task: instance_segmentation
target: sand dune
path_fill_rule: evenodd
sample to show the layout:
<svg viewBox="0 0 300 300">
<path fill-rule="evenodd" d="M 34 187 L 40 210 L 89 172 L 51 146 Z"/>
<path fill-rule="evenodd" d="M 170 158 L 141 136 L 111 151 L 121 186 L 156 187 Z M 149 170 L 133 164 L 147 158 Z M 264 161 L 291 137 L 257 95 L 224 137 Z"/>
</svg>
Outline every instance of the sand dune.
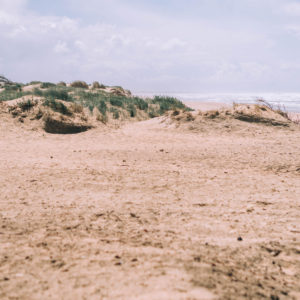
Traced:
<svg viewBox="0 0 300 300">
<path fill-rule="evenodd" d="M 76 135 L 58 135 L 46 133 L 42 128 L 32 128 L 2 112 L 0 124 L 0 199 L 0 298 L 5 299 L 300 299 L 300 229 L 299 225 L 300 165 L 300 131 L 298 126 L 269 126 L 234 120 L 234 130 L 229 130 L 220 123 L 204 130 L 191 130 L 182 123 L 178 126 L 165 117 L 127 124 L 117 129 L 102 126 Z"/>
</svg>

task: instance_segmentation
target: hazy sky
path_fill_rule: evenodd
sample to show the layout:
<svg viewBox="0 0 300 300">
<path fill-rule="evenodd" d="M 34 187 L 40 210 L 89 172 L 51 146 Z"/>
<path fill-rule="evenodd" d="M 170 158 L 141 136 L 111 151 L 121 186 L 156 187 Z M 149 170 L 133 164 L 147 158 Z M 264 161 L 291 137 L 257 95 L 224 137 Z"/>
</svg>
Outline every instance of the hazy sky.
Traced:
<svg viewBox="0 0 300 300">
<path fill-rule="evenodd" d="M 33 80 L 54 81 L 70 81 L 80 79 L 89 82 L 96 80 L 111 85 L 121 85 L 134 91 L 163 92 L 300 92 L 300 1 L 284 0 L 87 0 L 0 0 L 0 73 L 15 81 L 27 82 Z"/>
</svg>

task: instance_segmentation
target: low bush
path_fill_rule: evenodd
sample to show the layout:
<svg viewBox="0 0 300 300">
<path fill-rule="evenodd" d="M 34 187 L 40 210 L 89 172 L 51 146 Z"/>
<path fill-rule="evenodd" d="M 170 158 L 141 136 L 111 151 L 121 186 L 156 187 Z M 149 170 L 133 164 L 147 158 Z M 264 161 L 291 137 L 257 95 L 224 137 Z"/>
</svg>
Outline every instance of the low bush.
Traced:
<svg viewBox="0 0 300 300">
<path fill-rule="evenodd" d="M 144 100 L 140 98 L 136 97 L 134 97 L 133 100 L 134 104 L 139 108 L 137 109 L 143 110 L 147 110 L 148 108 L 148 103 Z"/>
<path fill-rule="evenodd" d="M 169 110 L 181 109 L 186 110 L 192 110 L 187 107 L 179 100 L 177 98 L 165 96 L 155 96 L 153 100 L 152 99 L 152 103 L 160 105 L 159 106 L 159 113 L 162 114 Z"/>
<path fill-rule="evenodd" d="M 35 104 L 35 102 L 30 100 L 29 100 L 22 102 L 18 103 L 18 105 L 21 109 L 23 111 L 29 111 Z"/>
<path fill-rule="evenodd" d="M 111 107 L 110 112 L 114 113 L 113 114 L 113 118 L 115 119 L 119 119 L 120 115 L 119 110 L 113 107 Z"/>
<path fill-rule="evenodd" d="M 22 86 L 18 84 L 14 84 L 16 85 L 5 85 L 5 90 L 8 91 L 17 91 L 21 92 L 22 90 Z"/>
<path fill-rule="evenodd" d="M 100 82 L 95 81 L 94 83 L 93 81 L 92 88 L 95 89 L 104 89 L 107 87 L 105 85 L 98 83 Z"/>
<path fill-rule="evenodd" d="M 72 115 L 72 113 L 63 103 L 52 98 L 46 98 L 46 99 L 43 104 L 46 106 L 50 107 L 53 111 L 59 112 L 65 115 Z"/>
<path fill-rule="evenodd" d="M 107 110 L 107 106 L 105 102 L 106 101 L 101 100 L 99 104 L 98 103 L 97 107 L 99 111 L 99 113 L 100 111 L 102 115 L 105 115 Z"/>
<path fill-rule="evenodd" d="M 10 91 L 5 90 L 0 93 L 0 101 L 7 101 L 17 99 L 27 95 L 30 95 L 31 93 L 27 91 L 28 92 L 20 91 L 14 91 L 8 90 Z"/>
<path fill-rule="evenodd" d="M 87 83 L 83 81 L 75 81 L 71 83 L 71 87 L 77 88 L 81 88 L 88 89 L 88 87 L 89 87 Z"/>
<path fill-rule="evenodd" d="M 44 97 L 45 97 L 62 100 L 67 101 L 73 101 L 72 96 L 73 95 L 70 95 L 66 89 L 64 89 L 58 88 L 60 89 L 55 88 L 51 88 L 42 93 Z"/>
<path fill-rule="evenodd" d="M 43 95 L 43 91 L 38 88 L 36 88 L 33 90 L 33 94 L 36 96 L 42 97 Z"/>
<path fill-rule="evenodd" d="M 110 104 L 114 106 L 123 107 L 123 104 L 122 97 L 112 96 L 114 97 L 111 97 L 109 101 L 110 101 Z"/>
<path fill-rule="evenodd" d="M 48 82 L 42 82 L 40 86 L 40 88 L 45 89 L 56 86 L 54 83 Z"/>
<path fill-rule="evenodd" d="M 136 107 L 131 103 L 130 103 L 127 108 L 127 109 L 129 113 L 131 118 L 135 117 L 137 114 Z"/>
<path fill-rule="evenodd" d="M 41 81 L 32 81 L 27 84 L 28 85 L 34 85 L 42 83 Z"/>
</svg>

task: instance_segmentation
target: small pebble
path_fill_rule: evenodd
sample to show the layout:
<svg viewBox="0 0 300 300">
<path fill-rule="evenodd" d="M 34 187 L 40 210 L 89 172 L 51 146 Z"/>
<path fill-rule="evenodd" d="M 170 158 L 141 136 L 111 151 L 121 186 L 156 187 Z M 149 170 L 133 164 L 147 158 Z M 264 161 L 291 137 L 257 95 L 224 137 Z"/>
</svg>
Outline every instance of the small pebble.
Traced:
<svg viewBox="0 0 300 300">
<path fill-rule="evenodd" d="M 243 241 L 242 237 L 238 237 L 237 240 L 239 241 Z"/>
</svg>

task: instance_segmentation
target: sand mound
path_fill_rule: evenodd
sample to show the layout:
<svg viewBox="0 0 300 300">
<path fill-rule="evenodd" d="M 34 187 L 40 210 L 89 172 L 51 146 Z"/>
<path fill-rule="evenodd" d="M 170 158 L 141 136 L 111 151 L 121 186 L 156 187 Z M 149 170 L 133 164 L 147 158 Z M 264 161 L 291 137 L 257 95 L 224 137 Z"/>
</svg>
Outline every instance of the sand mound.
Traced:
<svg viewBox="0 0 300 300">
<path fill-rule="evenodd" d="M 46 132 L 50 133 L 69 134 L 82 132 L 87 131 L 87 130 L 92 128 L 91 124 L 87 124 L 85 120 L 80 120 L 64 116 L 64 115 L 57 113 L 53 113 L 55 114 L 48 114 L 43 118 L 44 122 L 44 128 Z"/>
<path fill-rule="evenodd" d="M 3 107 L 6 108 L 6 111 L 20 122 L 32 128 L 41 128 L 50 133 L 66 134 L 71 133 L 77 133 L 85 131 L 92 128 L 91 121 L 88 116 L 84 111 L 81 106 L 63 101 L 59 100 L 43 100 L 42 98 L 36 97 L 37 98 L 25 99 L 7 103 L 3 103 Z M 2 113 L 5 111 L 2 108 Z"/>
<path fill-rule="evenodd" d="M 231 130 L 237 127 L 244 127 L 250 123 L 258 125 L 282 127 L 289 127 L 295 124 L 289 117 L 288 114 L 280 110 L 273 109 L 263 104 L 236 104 L 231 108 L 222 108 L 214 110 L 191 112 L 175 110 L 175 111 L 169 113 L 166 120 L 168 124 L 173 124 L 177 127 L 192 129 L 197 129 L 206 127 L 213 128 L 217 127 L 221 129 L 226 128 Z"/>
</svg>

